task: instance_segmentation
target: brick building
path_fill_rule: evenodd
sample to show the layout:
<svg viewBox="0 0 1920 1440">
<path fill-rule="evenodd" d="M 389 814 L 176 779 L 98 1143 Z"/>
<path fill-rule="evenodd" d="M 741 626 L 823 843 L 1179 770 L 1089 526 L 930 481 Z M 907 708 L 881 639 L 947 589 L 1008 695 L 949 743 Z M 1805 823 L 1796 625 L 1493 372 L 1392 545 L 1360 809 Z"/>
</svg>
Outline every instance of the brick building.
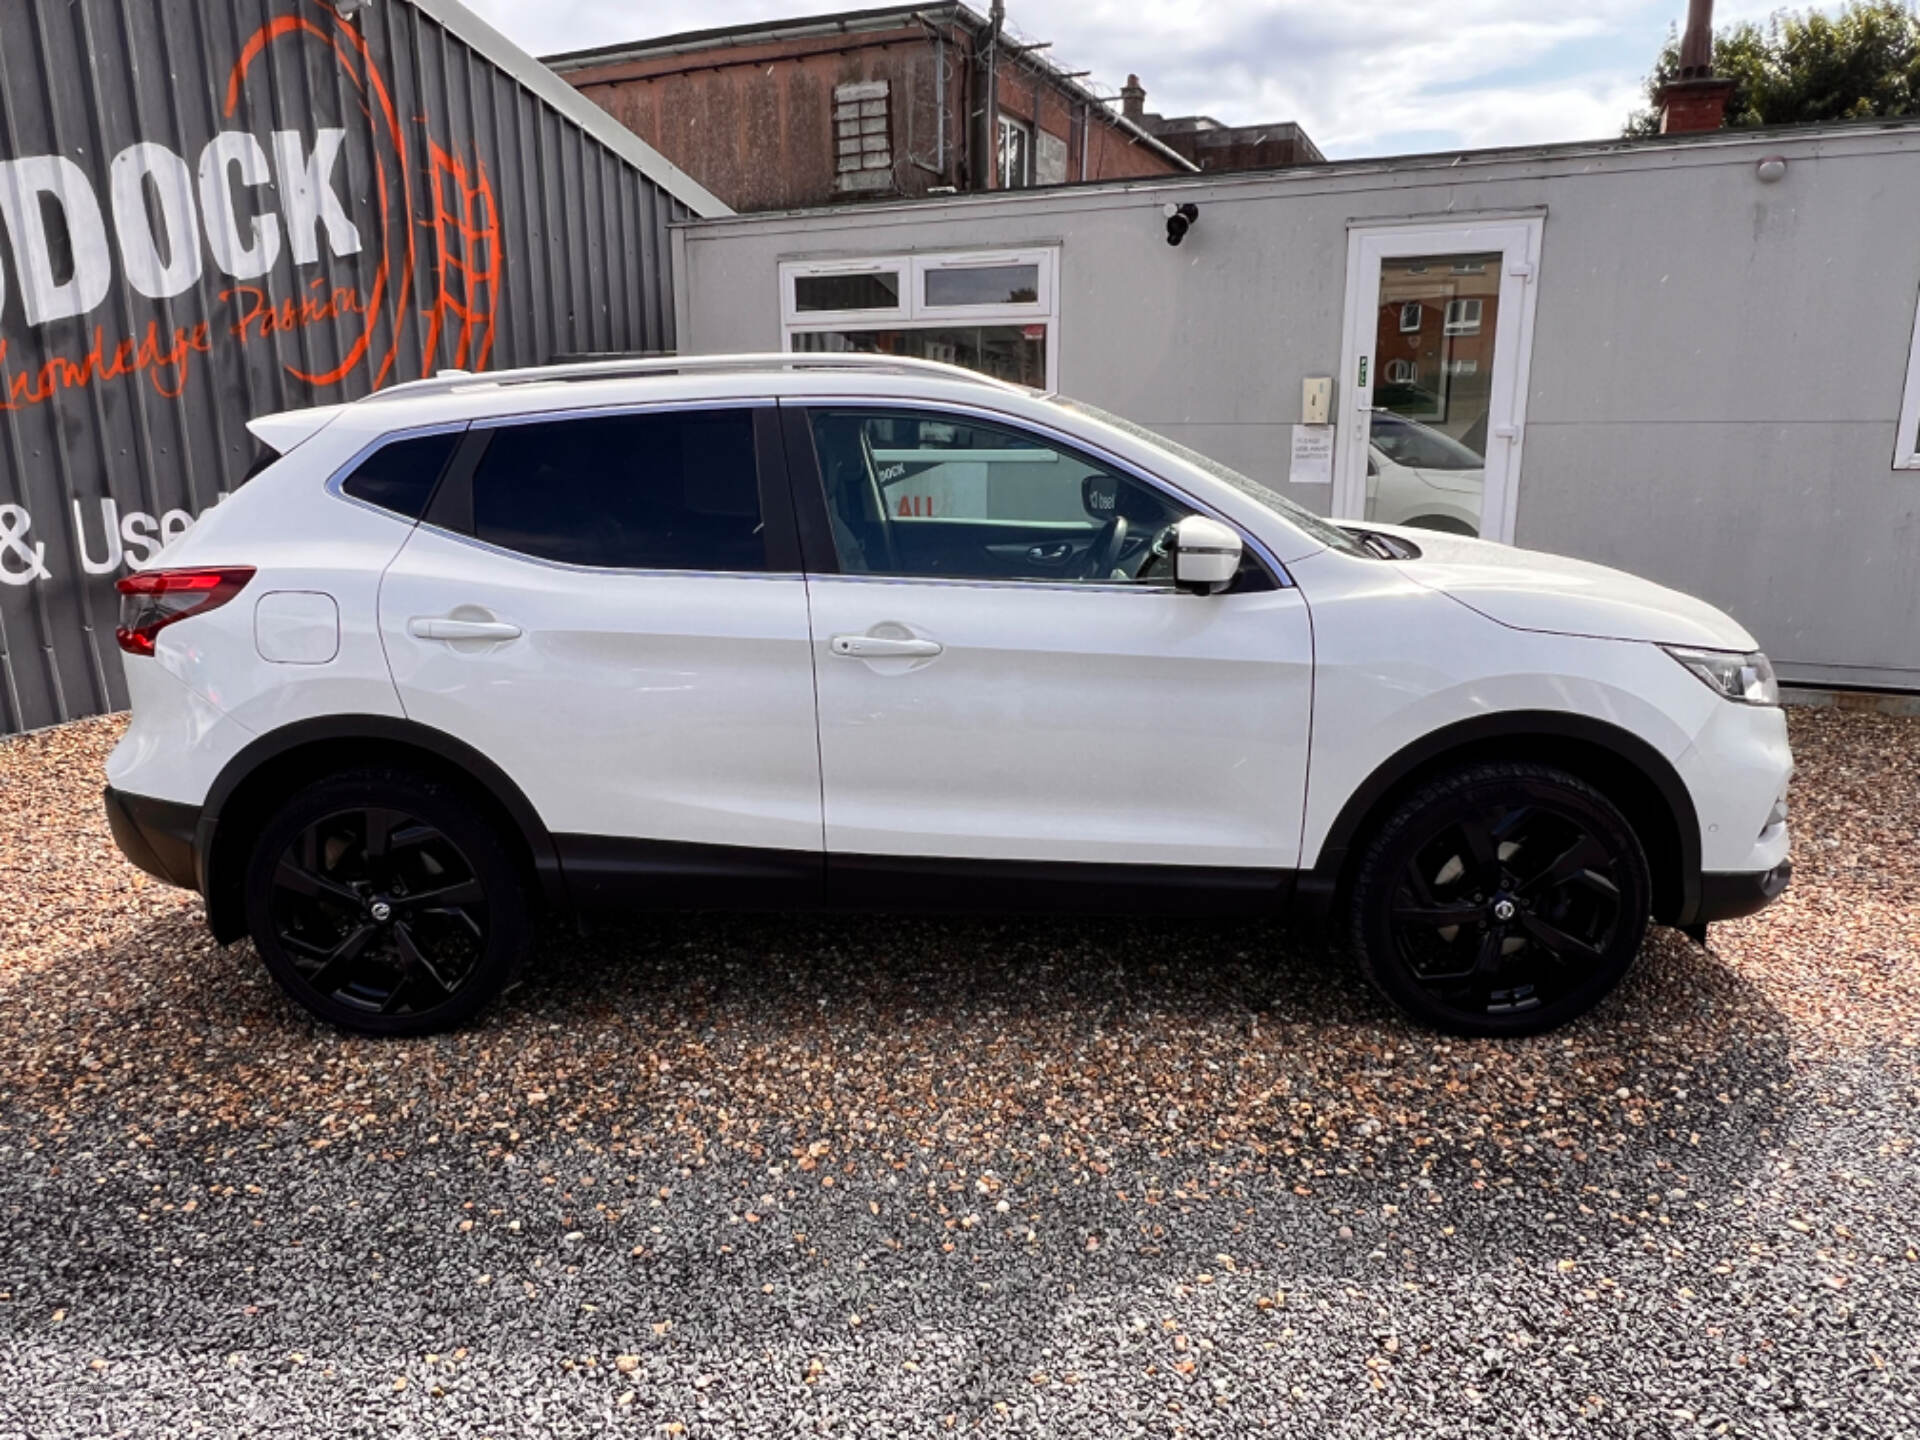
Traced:
<svg viewBox="0 0 1920 1440">
<path fill-rule="evenodd" d="M 1145 111 L 1146 93 L 1137 76 L 1131 74 L 1121 92 L 1123 117 L 1133 122 L 1204 171 L 1264 169 L 1323 162 L 1325 157 L 1299 124 L 1291 121 L 1229 126 L 1207 115 L 1167 117 Z"/>
<path fill-rule="evenodd" d="M 873 198 L 890 198 L 1187 173 L 1199 167 L 1134 119 L 1117 113 L 1078 78 L 1006 32 L 999 3 L 985 16 L 962 3 L 878 9 L 692 32 L 546 57 L 549 66 L 737 211 L 765 211 Z"/>
</svg>

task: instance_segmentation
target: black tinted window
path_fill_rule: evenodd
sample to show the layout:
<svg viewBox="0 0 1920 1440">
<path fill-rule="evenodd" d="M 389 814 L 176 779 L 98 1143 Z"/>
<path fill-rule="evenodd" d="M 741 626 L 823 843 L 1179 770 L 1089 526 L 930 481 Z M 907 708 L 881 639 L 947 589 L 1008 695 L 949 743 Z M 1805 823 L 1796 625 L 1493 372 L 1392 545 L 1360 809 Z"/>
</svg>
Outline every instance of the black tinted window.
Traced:
<svg viewBox="0 0 1920 1440">
<path fill-rule="evenodd" d="M 341 486 L 346 494 L 416 520 L 423 514 L 436 485 L 461 436 L 456 432 L 398 440 L 382 447 L 367 458 Z"/>
<path fill-rule="evenodd" d="M 639 414 L 509 426 L 497 430 L 473 478 L 474 535 L 482 541 L 529 555 L 575 564 L 610 568 L 745 571 L 766 569 L 750 411 L 712 411 Z"/>
</svg>

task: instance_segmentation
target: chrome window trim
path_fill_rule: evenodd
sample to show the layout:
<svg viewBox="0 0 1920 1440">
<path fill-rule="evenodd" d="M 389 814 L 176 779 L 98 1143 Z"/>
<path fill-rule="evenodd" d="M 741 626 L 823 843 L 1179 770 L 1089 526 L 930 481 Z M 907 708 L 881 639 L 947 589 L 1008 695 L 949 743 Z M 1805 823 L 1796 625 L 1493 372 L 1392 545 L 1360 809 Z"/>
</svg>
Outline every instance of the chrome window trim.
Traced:
<svg viewBox="0 0 1920 1440">
<path fill-rule="evenodd" d="M 1228 517 L 1172 481 L 1146 471 L 1138 465 L 1072 433 L 1022 415 L 968 402 L 940 399 L 918 400 L 895 396 L 815 395 L 783 395 L 779 403 L 810 409 L 840 409 L 877 407 L 936 414 L 947 412 L 976 415 L 989 422 L 1038 434 L 1110 465 L 1126 476 L 1166 496 L 1178 497 L 1179 503 L 1234 530 L 1270 571 L 1278 589 L 1296 588 L 1290 574 L 1266 543 L 1240 523 Z M 1062 587 L 1058 581 L 995 580 L 983 583 Z M 861 578 L 926 579 L 934 577 L 875 577 Z"/>
<path fill-rule="evenodd" d="M 326 493 L 349 504 L 405 525 L 411 530 L 422 523 L 418 517 L 411 517 L 344 492 L 344 485 L 373 454 L 394 443 L 443 434 L 464 434 L 470 427 L 470 421 L 462 420 L 410 427 L 386 432 L 366 444 L 332 472 L 323 488 Z"/>
<path fill-rule="evenodd" d="M 788 581 L 808 579 L 802 572 L 728 571 L 593 566 L 536 556 L 490 543 L 422 520 L 415 528 L 498 557 L 526 564 L 580 575 L 631 578 L 754 580 Z"/>
<path fill-rule="evenodd" d="M 1039 589 L 1076 593 L 1104 593 L 1155 596 L 1186 594 L 1174 586 L 1155 583 L 1141 584 L 1136 582 L 1039 580 L 893 575 L 809 574 L 808 584 L 844 583 L 956 588 L 979 588 L 1029 591 Z"/>
</svg>

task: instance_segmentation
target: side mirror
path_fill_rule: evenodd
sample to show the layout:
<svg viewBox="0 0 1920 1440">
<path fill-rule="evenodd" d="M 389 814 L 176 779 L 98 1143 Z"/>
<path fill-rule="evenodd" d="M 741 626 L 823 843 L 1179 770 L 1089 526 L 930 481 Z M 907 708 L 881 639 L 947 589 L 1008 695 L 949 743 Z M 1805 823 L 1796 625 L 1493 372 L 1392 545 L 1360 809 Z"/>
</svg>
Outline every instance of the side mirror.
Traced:
<svg viewBox="0 0 1920 1440">
<path fill-rule="evenodd" d="M 1240 567 L 1243 547 L 1240 535 L 1232 527 L 1206 516 L 1192 515 L 1177 523 L 1175 535 L 1175 583 L 1178 588 L 1200 594 L 1216 594 L 1231 584 Z"/>
</svg>

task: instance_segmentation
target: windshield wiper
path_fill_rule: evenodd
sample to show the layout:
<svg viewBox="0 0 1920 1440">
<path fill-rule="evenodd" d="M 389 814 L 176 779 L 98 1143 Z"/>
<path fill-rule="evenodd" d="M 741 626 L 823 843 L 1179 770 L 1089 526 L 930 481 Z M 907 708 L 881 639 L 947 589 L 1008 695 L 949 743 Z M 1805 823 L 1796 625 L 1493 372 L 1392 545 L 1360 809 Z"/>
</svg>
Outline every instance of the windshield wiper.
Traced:
<svg viewBox="0 0 1920 1440">
<path fill-rule="evenodd" d="M 1354 537 L 1367 552 L 1378 558 L 1388 560 L 1411 560 L 1420 558 L 1421 551 L 1415 544 L 1399 537 L 1357 527 L 1343 526 L 1343 530 Z"/>
</svg>

